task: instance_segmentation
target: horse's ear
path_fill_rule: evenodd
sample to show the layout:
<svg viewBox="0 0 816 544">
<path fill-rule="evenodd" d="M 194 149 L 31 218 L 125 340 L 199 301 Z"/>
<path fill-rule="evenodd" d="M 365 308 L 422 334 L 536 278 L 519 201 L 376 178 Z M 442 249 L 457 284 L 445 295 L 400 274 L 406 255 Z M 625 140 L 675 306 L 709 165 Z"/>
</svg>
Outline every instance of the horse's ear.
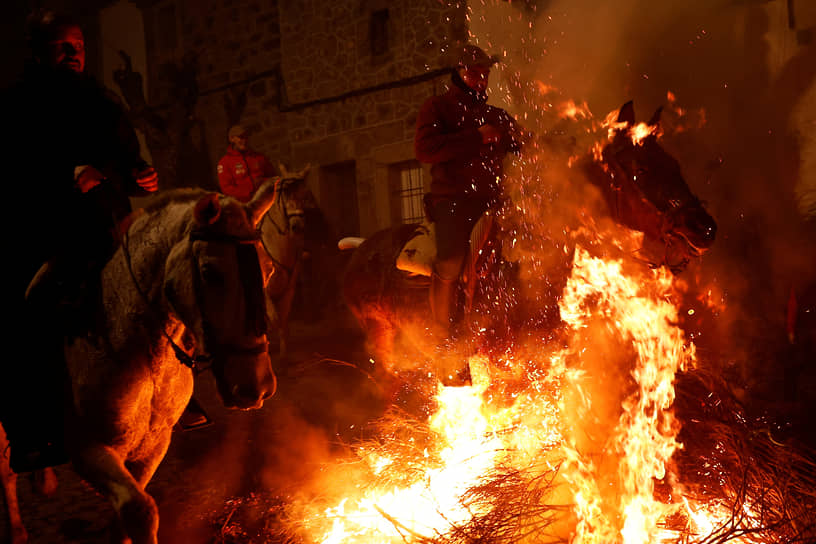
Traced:
<svg viewBox="0 0 816 544">
<path fill-rule="evenodd" d="M 617 123 L 625 123 L 630 126 L 635 124 L 635 114 L 633 105 L 633 101 L 629 101 L 622 106 L 619 111 L 617 119 Z"/>
<path fill-rule="evenodd" d="M 285 166 L 282 162 L 278 162 L 279 168 L 279 170 L 282 178 L 286 178 L 290 177 L 288 171 Z"/>
<path fill-rule="evenodd" d="M 653 126 L 658 127 L 660 124 L 662 114 L 663 106 L 659 106 L 649 121 L 647 126 Z"/>
<path fill-rule="evenodd" d="M 259 224 L 263 217 L 275 201 L 277 192 L 276 190 L 281 178 L 271 178 L 263 183 L 256 191 L 251 200 L 244 205 L 248 220 L 256 228 Z"/>
<path fill-rule="evenodd" d="M 194 218 L 197 224 L 201 226 L 212 225 L 220 218 L 221 208 L 217 193 L 209 193 L 198 200 L 194 208 Z"/>
</svg>

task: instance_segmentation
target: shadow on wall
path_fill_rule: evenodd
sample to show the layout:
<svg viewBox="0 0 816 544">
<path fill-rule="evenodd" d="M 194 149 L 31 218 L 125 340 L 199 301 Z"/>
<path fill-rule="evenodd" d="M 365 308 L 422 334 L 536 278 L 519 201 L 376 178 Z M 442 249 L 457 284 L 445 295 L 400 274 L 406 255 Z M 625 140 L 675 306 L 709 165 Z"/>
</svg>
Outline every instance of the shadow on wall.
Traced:
<svg viewBox="0 0 816 544">
<path fill-rule="evenodd" d="M 166 189 L 181 187 L 199 187 L 210 190 L 218 190 L 217 181 L 212 170 L 208 148 L 205 124 L 196 116 L 195 109 L 199 96 L 197 54 L 187 53 L 178 64 L 168 63 L 159 68 L 159 82 L 165 86 L 164 93 L 158 93 L 167 97 L 166 105 L 159 106 L 148 104 L 143 93 L 142 74 L 133 70 L 130 58 L 125 52 L 119 51 L 125 66 L 115 71 L 114 78 L 127 104 L 132 122 L 144 135 L 156 169 L 159 173 L 162 187 Z"/>
</svg>

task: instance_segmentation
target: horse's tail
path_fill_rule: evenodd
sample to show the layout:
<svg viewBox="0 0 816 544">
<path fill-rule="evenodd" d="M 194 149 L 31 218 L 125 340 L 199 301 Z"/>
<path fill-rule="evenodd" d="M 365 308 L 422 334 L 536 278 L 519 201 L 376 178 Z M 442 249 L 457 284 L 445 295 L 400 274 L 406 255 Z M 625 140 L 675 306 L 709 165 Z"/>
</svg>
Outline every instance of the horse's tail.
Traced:
<svg viewBox="0 0 816 544">
<path fill-rule="evenodd" d="M 338 248 L 341 250 L 346 250 L 355 249 L 359 247 L 365 240 L 365 238 L 359 237 L 343 237 L 338 243 Z"/>
</svg>

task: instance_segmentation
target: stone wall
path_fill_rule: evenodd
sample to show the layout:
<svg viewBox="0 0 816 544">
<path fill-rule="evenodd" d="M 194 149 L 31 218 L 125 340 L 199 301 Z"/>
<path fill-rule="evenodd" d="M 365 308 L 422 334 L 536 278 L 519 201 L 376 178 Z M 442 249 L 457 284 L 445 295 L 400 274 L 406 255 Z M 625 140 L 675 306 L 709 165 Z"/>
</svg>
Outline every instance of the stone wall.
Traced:
<svg viewBox="0 0 816 544">
<path fill-rule="evenodd" d="M 211 179 L 188 184 L 205 186 L 215 181 L 215 164 L 225 151 L 227 128 L 237 119 L 252 129 L 251 145 L 292 169 L 311 163 L 309 182 L 324 210 L 337 205 L 337 192 L 356 185 L 359 234 L 367 235 L 398 220 L 392 213 L 389 165 L 413 159 L 413 136 L 416 114 L 423 99 L 442 89 L 446 76 L 421 78 L 444 65 L 442 53 L 450 43 L 467 39 L 465 2 L 422 0 L 159 0 L 144 7 L 151 104 L 161 104 L 166 109 L 178 107 L 178 93 L 174 94 L 170 66 L 195 60 L 199 96 L 194 111 L 196 128 L 189 136 L 208 158 Z"/>
</svg>

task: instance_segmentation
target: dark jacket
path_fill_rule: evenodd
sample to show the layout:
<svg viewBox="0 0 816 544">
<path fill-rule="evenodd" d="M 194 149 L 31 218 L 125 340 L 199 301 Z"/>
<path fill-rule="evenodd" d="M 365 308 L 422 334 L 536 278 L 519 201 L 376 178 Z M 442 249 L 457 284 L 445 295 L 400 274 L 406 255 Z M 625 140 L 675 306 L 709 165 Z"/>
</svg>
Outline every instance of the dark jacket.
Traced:
<svg viewBox="0 0 816 544">
<path fill-rule="evenodd" d="M 418 114 L 415 141 L 415 154 L 419 161 L 432 164 L 430 193 L 435 196 L 474 196 L 491 201 L 500 195 L 503 176 L 503 160 L 508 152 L 516 152 L 521 148 L 522 132 L 516 121 L 504 110 L 487 104 L 485 96 L 469 89 L 455 73 L 452 78 L 452 83 L 446 93 L 426 99 Z M 485 124 L 493 124 L 504 134 L 497 144 L 483 144 L 479 128 Z"/>
<path fill-rule="evenodd" d="M 140 154 L 139 142 L 123 108 L 113 94 L 87 75 L 44 69 L 32 64 L 17 83 L 3 91 L 0 97 L 0 113 L 3 119 L 4 193 L 17 210 L 15 216 L 4 218 L 4 230 L 11 238 L 19 284 L 24 287 L 42 263 L 58 254 L 77 254 L 80 258 L 102 251 L 113 242 L 111 231 L 131 210 L 129 197 L 146 194 L 133 179 L 132 171 L 146 165 Z M 74 173 L 76 166 L 91 165 L 103 173 L 108 181 L 83 194 L 75 186 Z"/>
</svg>

